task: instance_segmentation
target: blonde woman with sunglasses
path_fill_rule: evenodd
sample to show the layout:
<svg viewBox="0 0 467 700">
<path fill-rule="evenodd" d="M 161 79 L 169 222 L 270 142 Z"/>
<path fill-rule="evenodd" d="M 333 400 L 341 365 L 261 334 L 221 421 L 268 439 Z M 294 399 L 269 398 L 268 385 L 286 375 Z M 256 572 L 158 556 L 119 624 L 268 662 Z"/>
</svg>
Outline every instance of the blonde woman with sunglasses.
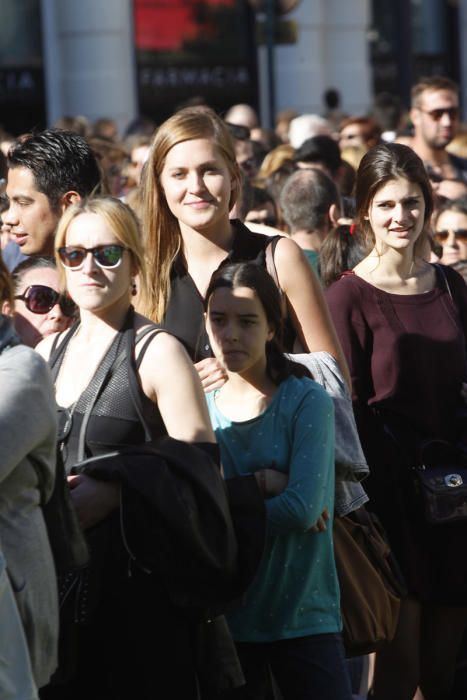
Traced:
<svg viewBox="0 0 467 700">
<path fill-rule="evenodd" d="M 188 442 L 214 442 L 199 378 L 181 344 L 167 332 L 160 332 L 145 318 L 134 311 L 131 300 L 146 295 L 146 272 L 137 220 L 131 210 L 117 199 L 106 197 L 78 203 L 69 208 L 61 220 L 56 236 L 56 253 L 67 291 L 79 309 L 81 319 L 68 333 L 49 337 L 38 348 L 50 364 L 54 375 L 61 427 L 59 435 L 66 471 L 80 459 L 80 439 L 84 441 L 84 457 L 96 456 L 125 446 L 145 442 L 141 414 L 154 439 L 166 435 Z M 72 499 L 82 526 L 86 532 L 91 554 L 89 581 L 84 583 L 85 595 L 74 599 L 80 610 L 84 609 L 84 624 L 79 628 L 73 668 L 67 681 L 48 688 L 44 698 L 58 697 L 96 699 L 137 697 L 141 700 L 154 697 L 155 691 L 170 685 L 173 697 L 196 698 L 196 685 L 193 656 L 190 645 L 192 626 L 173 606 L 157 578 L 131 565 L 120 530 L 121 496 L 119 483 L 102 481 L 81 474 L 68 477 Z M 132 353 L 126 352 L 126 340 L 131 337 Z"/>
</svg>

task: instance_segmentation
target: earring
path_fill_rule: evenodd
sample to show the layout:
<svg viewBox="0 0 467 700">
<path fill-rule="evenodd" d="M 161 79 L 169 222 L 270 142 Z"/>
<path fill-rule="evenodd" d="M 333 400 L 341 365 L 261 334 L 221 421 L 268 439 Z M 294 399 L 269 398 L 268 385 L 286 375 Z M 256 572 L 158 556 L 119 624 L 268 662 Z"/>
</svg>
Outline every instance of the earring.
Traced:
<svg viewBox="0 0 467 700">
<path fill-rule="evenodd" d="M 131 283 L 131 294 L 132 296 L 136 296 L 137 294 L 137 286 L 135 280 L 133 279 Z"/>
</svg>

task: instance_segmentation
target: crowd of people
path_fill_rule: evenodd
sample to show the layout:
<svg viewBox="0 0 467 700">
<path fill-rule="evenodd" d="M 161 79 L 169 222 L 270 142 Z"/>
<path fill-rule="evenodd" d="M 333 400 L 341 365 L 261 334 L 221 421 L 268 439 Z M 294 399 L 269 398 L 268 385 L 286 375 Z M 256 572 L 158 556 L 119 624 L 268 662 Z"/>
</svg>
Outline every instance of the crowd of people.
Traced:
<svg viewBox="0 0 467 700">
<path fill-rule="evenodd" d="M 396 97 L 379 94 L 369 115 L 346 115 L 331 89 L 324 115 L 280 113 L 275 130 L 263 128 L 250 105 L 235 105 L 221 116 L 201 101 L 181 108 L 160 126 L 142 117 L 131 124 L 122 140 L 111 118 L 91 124 L 83 117 L 64 117 L 52 128 L 1 140 L 4 192 L 1 199 L 0 316 L 0 657 L 1 699 L 88 700 L 175 698 L 210 700 L 350 700 L 354 697 L 382 700 L 456 700 L 466 694 L 467 634 L 467 517 L 458 501 L 455 521 L 441 524 L 428 519 L 415 478 L 416 467 L 426 467 L 425 446 L 436 442 L 436 468 L 448 458 L 453 471 L 467 470 L 467 149 L 463 151 L 458 86 L 446 77 L 421 78 L 413 88 L 411 110 L 404 114 Z M 352 508 L 363 507 L 379 519 L 404 583 L 395 636 L 377 650 L 372 674 L 346 656 L 333 536 L 337 474 L 335 403 L 312 369 L 323 358 L 333 363 L 354 415 L 369 474 Z M 56 536 L 74 525 L 66 565 L 57 553 Z M 72 559 L 74 537 L 81 538 L 86 557 Z"/>
</svg>

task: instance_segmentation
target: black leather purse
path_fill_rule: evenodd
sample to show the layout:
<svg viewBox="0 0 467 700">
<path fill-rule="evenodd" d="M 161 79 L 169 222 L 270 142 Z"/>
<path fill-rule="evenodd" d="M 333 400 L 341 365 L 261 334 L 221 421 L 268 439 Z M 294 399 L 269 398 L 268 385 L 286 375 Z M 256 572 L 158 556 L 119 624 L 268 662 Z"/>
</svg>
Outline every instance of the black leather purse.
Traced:
<svg viewBox="0 0 467 700">
<path fill-rule="evenodd" d="M 413 467 L 415 491 L 422 502 L 426 519 L 430 524 L 439 525 L 467 520 L 467 455 L 458 447 L 441 440 L 430 440 L 422 443 L 419 448 L 419 466 Z"/>
</svg>

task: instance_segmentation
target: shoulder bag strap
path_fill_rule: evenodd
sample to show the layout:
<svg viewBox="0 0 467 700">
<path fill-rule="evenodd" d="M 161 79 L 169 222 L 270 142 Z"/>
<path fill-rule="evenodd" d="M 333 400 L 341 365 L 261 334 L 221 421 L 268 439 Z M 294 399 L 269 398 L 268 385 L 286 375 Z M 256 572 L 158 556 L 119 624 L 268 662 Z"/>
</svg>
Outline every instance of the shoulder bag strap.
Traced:
<svg viewBox="0 0 467 700">
<path fill-rule="evenodd" d="M 438 263 L 434 263 L 434 266 L 436 270 L 439 274 L 439 279 L 440 277 L 442 281 L 444 286 L 450 297 L 454 305 L 455 305 L 455 303 L 449 283 L 447 276 L 445 272 L 444 267 L 443 265 Z"/>
</svg>

